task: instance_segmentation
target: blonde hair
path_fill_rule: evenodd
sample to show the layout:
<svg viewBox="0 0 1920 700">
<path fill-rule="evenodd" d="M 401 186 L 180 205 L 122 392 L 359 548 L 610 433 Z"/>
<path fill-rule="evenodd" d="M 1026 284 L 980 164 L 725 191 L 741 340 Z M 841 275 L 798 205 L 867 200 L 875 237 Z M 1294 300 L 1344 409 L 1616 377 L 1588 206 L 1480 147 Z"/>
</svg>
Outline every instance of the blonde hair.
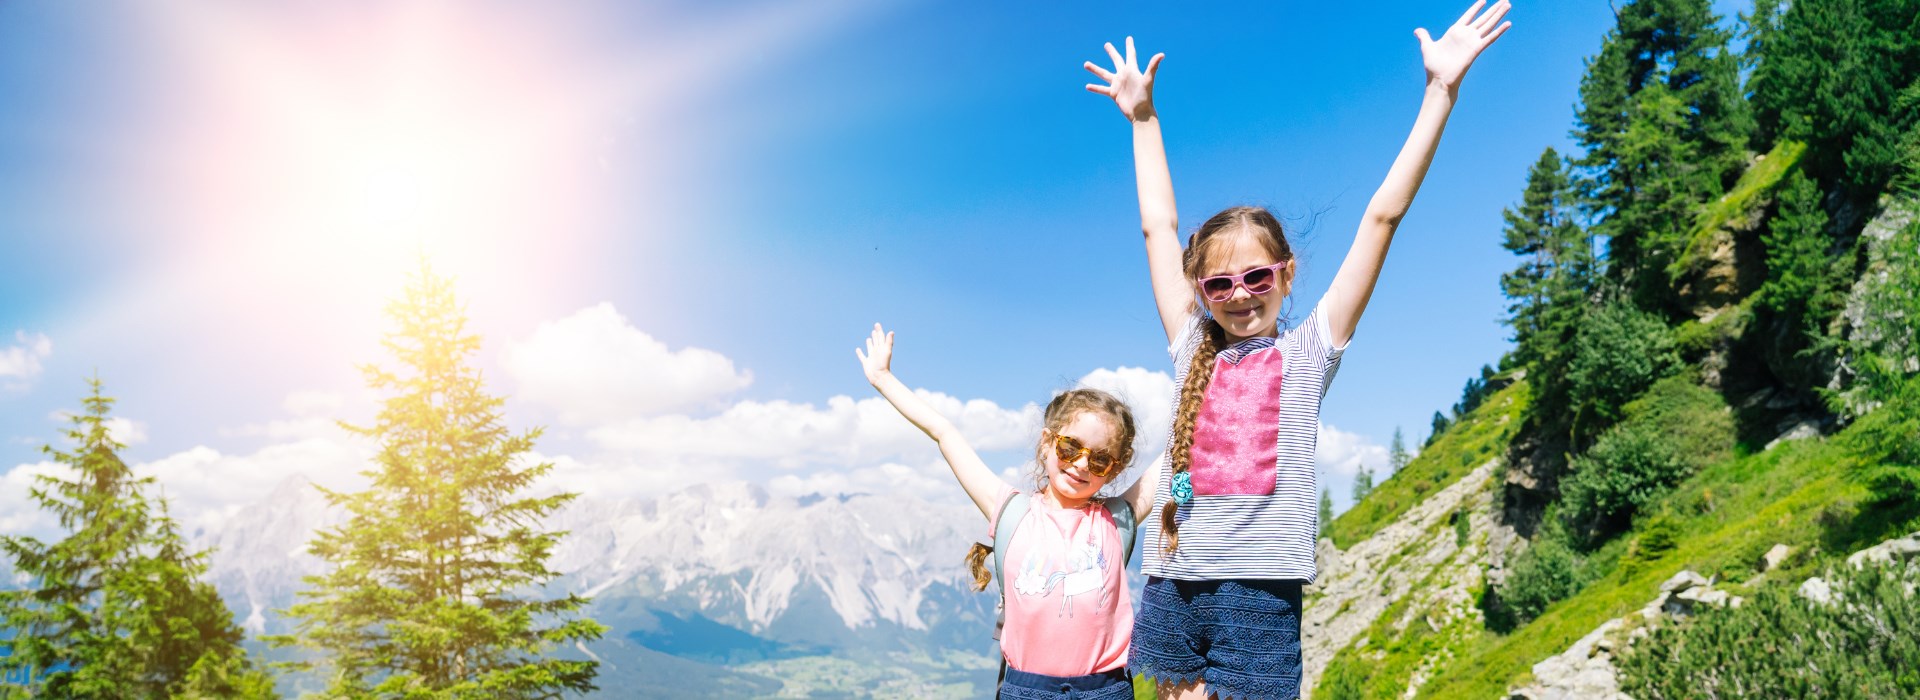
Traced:
<svg viewBox="0 0 1920 700">
<path fill-rule="evenodd" d="M 1191 237 L 1183 257 L 1183 271 L 1188 281 L 1195 284 L 1206 269 L 1206 262 L 1236 235 L 1250 237 L 1280 263 L 1295 258 L 1283 226 L 1268 210 L 1260 207 L 1239 206 L 1222 211 L 1205 221 Z M 1201 315 L 1200 338 L 1181 388 L 1180 401 L 1174 417 L 1169 455 L 1169 478 L 1189 471 L 1197 415 L 1212 378 L 1217 353 L 1226 346 L 1226 335 L 1222 326 L 1195 300 L 1193 310 Z M 1178 549 L 1178 502 L 1170 498 L 1161 510 L 1162 551 L 1170 553 Z"/>
<path fill-rule="evenodd" d="M 1096 389 L 1080 388 L 1061 393 L 1052 399 L 1043 413 L 1043 432 L 1036 444 L 1034 471 L 1029 474 L 1034 480 L 1034 495 L 1046 488 L 1045 467 L 1045 454 L 1050 442 L 1046 435 L 1055 435 L 1081 414 L 1090 413 L 1107 421 L 1116 433 L 1112 450 L 1118 468 L 1106 478 L 1112 480 L 1130 467 L 1134 457 L 1133 443 L 1136 431 L 1133 415 L 1127 404 L 1110 393 Z M 983 591 L 991 581 L 992 574 L 986 560 L 994 551 L 990 544 L 974 543 L 964 558 L 973 577 L 973 591 Z M 1000 522 L 995 527 L 1015 527 L 1017 523 Z"/>
</svg>

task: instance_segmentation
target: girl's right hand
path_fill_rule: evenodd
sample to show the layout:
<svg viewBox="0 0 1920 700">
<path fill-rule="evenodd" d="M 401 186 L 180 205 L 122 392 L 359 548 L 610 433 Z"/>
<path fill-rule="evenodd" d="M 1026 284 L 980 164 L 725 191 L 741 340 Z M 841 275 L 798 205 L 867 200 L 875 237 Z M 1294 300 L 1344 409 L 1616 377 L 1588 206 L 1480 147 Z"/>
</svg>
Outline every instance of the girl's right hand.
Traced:
<svg viewBox="0 0 1920 700">
<path fill-rule="evenodd" d="M 881 378 L 889 374 L 893 342 L 893 333 L 884 331 L 879 323 L 875 323 L 871 334 L 865 342 L 865 353 L 857 347 L 855 351 L 862 364 L 864 372 L 870 383 L 878 384 Z"/>
<path fill-rule="evenodd" d="M 1084 63 L 1084 68 L 1108 83 L 1104 85 L 1090 83 L 1085 86 L 1088 91 L 1107 96 L 1113 99 L 1120 110 L 1130 121 L 1141 122 L 1153 117 L 1152 92 L 1153 80 L 1164 53 L 1153 55 L 1143 72 L 1138 66 L 1132 36 L 1125 39 L 1126 52 L 1123 57 L 1110 42 L 1105 44 L 1105 49 L 1114 62 L 1115 68 L 1110 72 L 1090 61 Z"/>
</svg>

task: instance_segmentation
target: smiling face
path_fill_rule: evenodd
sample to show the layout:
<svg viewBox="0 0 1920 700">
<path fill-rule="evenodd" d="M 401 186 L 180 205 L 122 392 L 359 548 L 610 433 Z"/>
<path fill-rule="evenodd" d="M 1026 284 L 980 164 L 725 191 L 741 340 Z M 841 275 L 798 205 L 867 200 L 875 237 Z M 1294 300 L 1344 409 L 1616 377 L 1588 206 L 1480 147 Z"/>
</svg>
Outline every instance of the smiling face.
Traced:
<svg viewBox="0 0 1920 700">
<path fill-rule="evenodd" d="M 1043 434 L 1044 443 L 1040 455 L 1044 471 L 1046 492 L 1057 505 L 1063 507 L 1079 507 L 1095 496 L 1114 474 L 1105 477 L 1095 476 L 1087 470 L 1089 456 L 1083 455 L 1071 463 L 1061 460 L 1053 447 L 1053 439 L 1056 434 L 1072 437 L 1091 452 L 1117 456 L 1119 449 L 1117 432 L 1108 420 L 1093 412 L 1081 411 L 1056 432 L 1048 431 Z"/>
<path fill-rule="evenodd" d="M 1244 284 L 1237 284 L 1228 298 L 1222 301 L 1214 301 L 1203 295 L 1198 296 L 1206 309 L 1220 324 L 1232 342 L 1254 337 L 1275 335 L 1285 298 L 1290 292 L 1293 279 L 1293 265 L 1279 269 L 1278 284 L 1264 294 L 1251 294 Z M 1195 280 L 1224 275 L 1242 275 L 1251 270 L 1283 262 L 1251 231 L 1244 227 L 1237 230 L 1224 230 L 1216 234 L 1217 240 L 1208 241 L 1194 275 Z"/>
</svg>

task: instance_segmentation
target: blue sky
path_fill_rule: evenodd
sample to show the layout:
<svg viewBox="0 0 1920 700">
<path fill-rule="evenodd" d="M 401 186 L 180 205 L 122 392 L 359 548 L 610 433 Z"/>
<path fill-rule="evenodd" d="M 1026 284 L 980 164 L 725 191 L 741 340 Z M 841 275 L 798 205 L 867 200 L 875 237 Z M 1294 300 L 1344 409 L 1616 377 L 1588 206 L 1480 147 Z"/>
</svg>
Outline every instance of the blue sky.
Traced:
<svg viewBox="0 0 1920 700">
<path fill-rule="evenodd" d="M 950 489 L 931 449 L 880 414 L 850 352 L 875 320 L 899 331 L 897 373 L 970 414 L 997 466 L 1018 467 L 1031 404 L 1092 374 L 1145 402 L 1169 365 L 1145 277 L 1126 124 L 1108 100 L 1086 92 L 1082 60 L 1105 60 L 1100 43 L 1134 36 L 1144 56 L 1167 52 L 1156 92 L 1185 229 L 1230 204 L 1265 204 L 1302 225 L 1302 309 L 1322 292 L 1418 109 L 1422 75 L 1414 27 L 1442 30 L 1465 3 L 1381 1 L 1361 12 L 1333 3 L 1016 5 L 838 0 L 806 3 L 222 3 L 139 8 L 39 1 L 0 8 L 0 472 L 17 492 L 91 374 L 98 371 L 131 424 L 129 456 L 208 513 L 257 496 L 287 472 L 351 472 L 354 453 L 327 422 L 372 413 L 354 366 L 379 361 L 380 309 L 419 252 L 456 278 L 485 347 L 477 358 L 515 425 L 549 425 L 539 450 L 577 478 L 561 485 L 640 493 L 708 478 L 785 479 L 783 489 Z M 1508 348 L 1496 278 L 1515 261 L 1499 247 L 1501 209 L 1517 201 L 1526 168 L 1547 145 L 1567 152 L 1580 70 L 1612 20 L 1607 1 L 1519 3 L 1511 30 L 1472 68 L 1427 182 L 1397 237 L 1378 288 L 1322 411 L 1336 463 L 1377 462 L 1396 425 L 1417 445 L 1433 412 L 1455 401 L 1463 381 Z M 1332 465 L 1326 480 L 1344 505 L 1348 475 Z"/>
</svg>

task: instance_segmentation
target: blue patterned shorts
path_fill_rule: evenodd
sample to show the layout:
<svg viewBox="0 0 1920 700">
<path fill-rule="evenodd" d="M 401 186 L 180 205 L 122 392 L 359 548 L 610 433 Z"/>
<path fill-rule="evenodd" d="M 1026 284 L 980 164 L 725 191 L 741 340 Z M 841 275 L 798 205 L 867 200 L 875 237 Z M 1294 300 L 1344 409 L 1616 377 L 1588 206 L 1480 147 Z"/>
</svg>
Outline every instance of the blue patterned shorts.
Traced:
<svg viewBox="0 0 1920 700">
<path fill-rule="evenodd" d="M 1124 668 L 1083 676 L 1067 678 L 1026 672 L 1008 667 L 997 697 L 1005 700 L 1133 700 L 1134 696 L 1131 677 Z"/>
<path fill-rule="evenodd" d="M 1242 579 L 1210 581 L 1181 581 L 1150 577 L 1144 588 L 1132 638 L 1130 666 L 1157 681 L 1180 684 L 1203 680 L 1209 693 L 1222 700 L 1294 698 L 1299 694 L 1302 659 L 1300 645 L 1300 616 L 1302 589 L 1300 581 Z"/>
</svg>

